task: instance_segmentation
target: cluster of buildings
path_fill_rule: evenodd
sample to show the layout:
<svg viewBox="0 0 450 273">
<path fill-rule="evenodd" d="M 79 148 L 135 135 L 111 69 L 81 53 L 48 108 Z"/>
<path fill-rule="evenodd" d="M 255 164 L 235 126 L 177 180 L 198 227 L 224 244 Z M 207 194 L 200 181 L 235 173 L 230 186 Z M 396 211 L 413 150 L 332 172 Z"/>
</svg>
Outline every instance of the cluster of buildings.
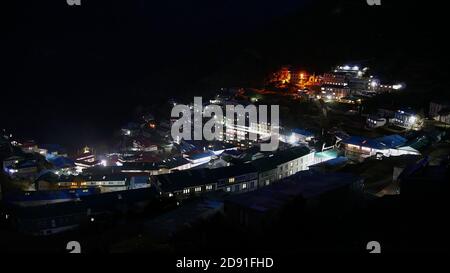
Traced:
<svg viewBox="0 0 450 273">
<path fill-rule="evenodd" d="M 187 198 L 193 195 L 197 195 L 212 191 L 222 191 L 230 193 L 240 193 L 255 190 L 261 187 L 267 186 L 286 177 L 293 175 L 300 171 L 307 170 L 309 166 L 314 164 L 315 156 L 307 147 L 296 147 L 291 149 L 280 151 L 274 154 L 245 163 L 240 164 L 227 167 L 211 169 L 196 169 L 155 176 L 152 177 L 155 185 L 161 193 L 169 197 Z"/>
<path fill-rule="evenodd" d="M 358 161 L 362 161 L 367 158 L 375 156 L 379 158 L 386 157 L 406 155 L 420 155 L 420 152 L 414 148 L 408 145 L 408 140 L 398 135 L 390 135 L 372 139 L 357 136 L 343 137 L 342 139 L 337 136 L 340 145 L 344 151 L 345 157 Z"/>
<path fill-rule="evenodd" d="M 171 139 L 170 130 L 174 120 L 158 122 L 151 114 L 144 115 L 136 122 L 130 122 L 120 129 L 120 144 L 101 155 L 87 146 L 71 156 L 59 145 L 43 145 L 30 141 L 17 141 L 4 132 L 0 140 L 0 151 L 8 155 L 2 158 L 3 173 L 13 181 L 26 180 L 31 182 L 29 188 L 18 193 L 5 194 L 3 200 L 8 205 L 9 213 L 15 214 L 22 223 L 21 227 L 33 233 L 48 234 L 65 230 L 98 219 L 98 215 L 122 210 L 126 207 L 147 202 L 176 202 L 198 196 L 218 194 L 228 196 L 225 206 L 231 221 L 237 221 L 241 224 L 265 222 L 268 210 L 276 212 L 282 205 L 300 196 L 312 203 L 319 197 L 338 188 L 343 188 L 362 191 L 362 177 L 332 172 L 326 174 L 314 172 L 338 165 L 402 156 L 421 156 L 424 147 L 440 140 L 443 134 L 426 134 L 421 132 L 423 118 L 411 109 L 380 109 L 377 113 L 367 116 L 366 127 L 372 129 L 390 125 L 394 125 L 417 134 L 408 135 L 392 134 L 374 138 L 348 135 L 339 131 L 333 133 L 335 143 L 326 148 L 325 132 L 319 137 L 317 133 L 300 128 L 290 129 L 278 125 L 279 150 L 265 153 L 258 148 L 273 135 L 271 119 L 250 121 L 246 113 L 236 115 L 231 118 L 225 116 L 219 123 L 225 127 L 223 136 L 213 141 Z M 293 88 L 313 98 L 328 101 L 338 101 L 351 104 L 359 104 L 363 97 L 402 89 L 402 84 L 387 85 L 367 74 L 368 68 L 344 65 L 336 67 L 331 71 L 322 75 L 309 74 L 284 68 L 273 75 L 271 83 L 280 88 Z M 450 119 L 450 104 L 431 102 L 429 116 L 437 121 L 448 124 Z M 233 95 L 219 95 L 208 102 L 222 108 L 225 114 L 227 105 L 247 105 Z M 192 119 L 198 118 L 194 105 L 190 105 Z M 248 139 L 249 132 L 257 135 L 257 140 Z M 241 211 L 241 218 L 235 219 L 236 211 Z M 49 206 L 46 212 L 38 211 L 43 206 Z M 45 222 L 41 228 L 36 227 L 40 221 Z M 202 112 L 209 106 L 205 102 Z M 236 89 L 235 94 L 242 92 Z"/>
<path fill-rule="evenodd" d="M 404 109 L 399 109 L 395 110 L 380 108 L 377 113 L 373 114 L 367 116 L 366 120 L 366 124 L 367 128 L 373 129 L 382 127 L 388 125 L 394 125 L 400 129 L 407 130 L 420 130 L 423 125 L 424 117 L 420 116 L 418 113 L 410 108 Z"/>
<path fill-rule="evenodd" d="M 298 91 L 305 92 L 312 98 L 323 99 L 327 101 L 339 100 L 347 103 L 356 104 L 360 103 L 363 98 L 368 96 L 372 96 L 379 93 L 390 92 L 402 89 L 404 86 L 401 84 L 384 84 L 378 79 L 370 75 L 367 75 L 369 68 L 365 67 L 363 68 L 356 65 L 339 65 L 332 69 L 332 70 L 321 75 L 312 74 L 299 70 L 292 70 L 288 67 L 284 67 L 272 74 L 268 81 L 269 85 L 279 88 L 284 88 L 293 90 L 294 92 Z"/>
</svg>

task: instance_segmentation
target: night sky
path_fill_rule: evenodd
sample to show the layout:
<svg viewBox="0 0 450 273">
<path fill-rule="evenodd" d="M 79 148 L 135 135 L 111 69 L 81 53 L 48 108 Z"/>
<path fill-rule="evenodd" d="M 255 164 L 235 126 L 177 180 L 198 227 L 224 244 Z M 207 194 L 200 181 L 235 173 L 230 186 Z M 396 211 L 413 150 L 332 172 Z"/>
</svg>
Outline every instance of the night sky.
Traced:
<svg viewBox="0 0 450 273">
<path fill-rule="evenodd" d="M 382 1 L 382 7 L 369 7 L 364 0 L 342 1 L 283 0 L 271 1 L 252 0 L 240 1 L 205 0 L 189 1 L 83 0 L 80 7 L 69 7 L 64 0 L 46 0 L 42 1 L 12 1 L 2 10 L 7 16 L 3 59 L 7 72 L 1 86 L 2 91 L 0 124 L 23 136 L 43 142 L 53 142 L 73 146 L 101 142 L 132 117 L 138 107 L 150 107 L 160 105 L 170 97 L 191 96 L 211 92 L 219 86 L 258 86 L 267 73 L 286 63 L 302 67 L 309 71 L 322 72 L 341 62 L 352 62 L 370 65 L 389 80 L 402 80 L 408 82 L 408 87 L 432 94 L 447 94 L 445 80 L 449 78 L 444 56 L 448 49 L 445 37 L 445 10 L 441 1 Z"/>
</svg>

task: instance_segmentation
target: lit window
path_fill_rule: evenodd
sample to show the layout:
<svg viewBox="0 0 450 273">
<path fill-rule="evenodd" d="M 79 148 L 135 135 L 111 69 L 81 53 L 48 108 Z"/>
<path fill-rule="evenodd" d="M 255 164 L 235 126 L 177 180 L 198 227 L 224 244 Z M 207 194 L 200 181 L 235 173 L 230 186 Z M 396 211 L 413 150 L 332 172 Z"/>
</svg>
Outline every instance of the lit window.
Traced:
<svg viewBox="0 0 450 273">
<path fill-rule="evenodd" d="M 229 183 L 234 183 L 235 182 L 235 178 L 233 177 L 231 178 L 229 178 Z"/>
<path fill-rule="evenodd" d="M 227 187 L 226 190 L 228 192 L 232 191 L 231 190 L 231 187 Z"/>
<path fill-rule="evenodd" d="M 206 190 L 212 190 L 212 185 L 207 185 L 206 188 Z"/>
<path fill-rule="evenodd" d="M 271 183 L 269 182 L 271 181 L 267 180 L 265 182 L 266 185 L 269 185 Z"/>
<path fill-rule="evenodd" d="M 247 188 L 247 184 L 245 183 L 243 184 L 242 185 L 242 189 L 246 189 Z"/>
<path fill-rule="evenodd" d="M 201 187 L 196 187 L 195 190 L 195 192 L 201 192 Z"/>
</svg>

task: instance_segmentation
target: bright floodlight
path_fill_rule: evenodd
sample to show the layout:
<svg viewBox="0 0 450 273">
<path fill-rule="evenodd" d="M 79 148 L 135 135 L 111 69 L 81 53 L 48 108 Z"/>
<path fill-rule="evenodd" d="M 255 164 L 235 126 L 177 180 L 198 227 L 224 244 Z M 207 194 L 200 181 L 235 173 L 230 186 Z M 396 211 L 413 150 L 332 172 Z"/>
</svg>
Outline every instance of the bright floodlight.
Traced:
<svg viewBox="0 0 450 273">
<path fill-rule="evenodd" d="M 395 84 L 397 85 L 394 85 L 391 87 L 395 90 L 401 89 L 402 87 L 402 85 L 400 84 Z"/>
<path fill-rule="evenodd" d="M 409 121 L 411 121 L 409 122 L 413 124 L 417 121 L 417 117 L 415 116 L 411 116 Z"/>
<path fill-rule="evenodd" d="M 292 144 L 296 143 L 296 138 L 294 134 L 290 134 L 292 135 L 290 136 L 288 141 L 291 145 Z"/>
<path fill-rule="evenodd" d="M 104 158 L 102 161 L 101 159 L 101 165 L 103 166 L 107 166 L 107 162 Z"/>
</svg>

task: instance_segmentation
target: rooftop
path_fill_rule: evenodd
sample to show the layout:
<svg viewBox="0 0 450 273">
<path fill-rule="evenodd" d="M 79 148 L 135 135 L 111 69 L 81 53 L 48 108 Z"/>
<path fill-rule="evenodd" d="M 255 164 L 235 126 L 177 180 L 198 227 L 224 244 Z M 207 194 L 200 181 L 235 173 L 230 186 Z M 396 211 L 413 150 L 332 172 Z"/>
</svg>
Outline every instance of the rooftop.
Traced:
<svg viewBox="0 0 450 273">
<path fill-rule="evenodd" d="M 300 147 L 296 147 L 278 152 L 268 157 L 263 158 L 255 160 L 249 164 L 251 164 L 254 166 L 260 171 L 265 171 L 276 168 L 279 165 L 293 160 L 306 155 L 310 153 L 310 149 L 306 147 L 302 146 Z"/>
<path fill-rule="evenodd" d="M 285 203 L 297 197 L 301 196 L 306 199 L 313 198 L 322 194 L 347 185 L 360 181 L 363 178 L 347 173 L 341 173 L 325 174 L 308 171 L 298 172 L 296 175 L 284 179 L 279 182 L 252 192 L 246 193 L 239 195 L 231 196 L 225 201 L 237 204 L 252 209 L 263 212 L 270 210 L 281 208 Z"/>
<path fill-rule="evenodd" d="M 404 138 L 398 135 L 388 135 L 390 136 L 386 136 L 374 139 L 366 138 L 358 136 L 351 136 L 348 138 L 343 140 L 342 143 L 347 144 L 362 146 L 380 150 L 400 147 L 406 144 L 407 140 Z"/>
</svg>

